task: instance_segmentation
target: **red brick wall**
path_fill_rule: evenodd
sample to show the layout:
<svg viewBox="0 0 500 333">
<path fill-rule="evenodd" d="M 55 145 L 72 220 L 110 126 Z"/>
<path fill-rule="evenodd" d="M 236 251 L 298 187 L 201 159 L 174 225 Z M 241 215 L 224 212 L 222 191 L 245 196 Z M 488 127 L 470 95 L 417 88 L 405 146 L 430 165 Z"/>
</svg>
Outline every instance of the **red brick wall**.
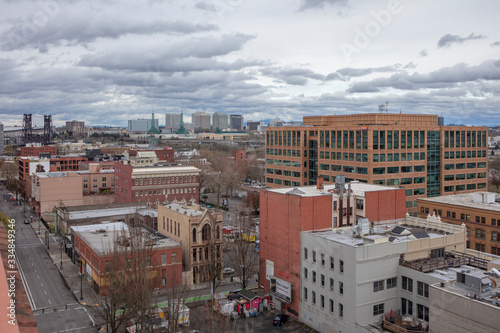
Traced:
<svg viewBox="0 0 500 333">
<path fill-rule="evenodd" d="M 404 218 L 406 214 L 406 196 L 405 189 L 399 189 L 395 190 L 375 191 L 365 193 L 365 216 L 371 221 L 380 221 Z"/>
<path fill-rule="evenodd" d="M 166 277 L 166 285 L 169 287 L 178 286 L 182 286 L 182 244 L 177 246 L 166 249 L 159 249 L 151 252 L 152 260 L 151 262 L 153 269 L 160 269 L 160 276 L 155 280 L 155 288 L 163 289 L 162 278 Z M 106 260 L 113 260 L 112 256 L 107 255 L 103 256 L 100 256 L 90 247 L 75 233 L 75 247 L 86 262 L 90 263 L 93 271 L 96 270 L 97 275 L 100 277 L 105 277 L 106 265 Z M 161 254 L 166 252 L 166 265 L 161 266 Z M 172 254 L 176 252 L 176 261 L 172 262 Z M 100 289 L 101 296 L 105 294 L 106 290 L 103 288 Z M 123 261 L 124 265 L 127 261 Z"/>
<path fill-rule="evenodd" d="M 297 312 L 300 312 L 300 231 L 328 228 L 332 226 L 332 199 L 330 195 L 310 197 L 304 197 L 275 193 L 268 191 L 261 191 L 260 208 L 260 284 L 264 285 L 265 290 L 269 291 L 269 282 L 266 278 L 266 259 L 274 262 L 274 275 L 292 284 L 292 302 L 288 306 Z"/>
</svg>

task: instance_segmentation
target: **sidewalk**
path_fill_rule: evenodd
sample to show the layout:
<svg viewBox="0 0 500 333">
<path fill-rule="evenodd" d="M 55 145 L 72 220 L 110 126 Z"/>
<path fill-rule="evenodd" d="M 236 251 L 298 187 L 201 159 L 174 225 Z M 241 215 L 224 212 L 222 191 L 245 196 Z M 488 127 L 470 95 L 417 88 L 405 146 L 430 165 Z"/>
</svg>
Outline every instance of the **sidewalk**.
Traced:
<svg viewBox="0 0 500 333">
<path fill-rule="evenodd" d="M 98 298 L 85 277 L 80 278 L 80 267 L 78 263 L 74 264 L 65 252 L 60 250 L 59 244 L 60 240 L 58 236 L 50 234 L 49 238 L 50 242 L 49 244 L 50 248 L 44 247 L 49 256 L 61 275 L 66 286 L 72 293 L 75 297 L 76 301 L 83 305 L 92 306 L 98 305 L 94 303 Z M 186 296 L 188 298 L 210 295 L 210 289 L 205 282 L 197 285 L 191 285 Z M 234 277 L 231 283 L 231 277 L 225 277 L 216 292 L 222 292 L 241 288 L 238 285 L 238 278 Z M 154 299 L 161 299 L 166 297 L 161 295 L 165 293 L 160 290 L 154 291 Z M 42 224 L 41 233 L 37 236 L 45 243 L 45 229 Z M 38 223 L 33 222 L 31 226 L 38 235 Z M 256 285 L 255 279 L 251 279 L 251 286 Z"/>
</svg>

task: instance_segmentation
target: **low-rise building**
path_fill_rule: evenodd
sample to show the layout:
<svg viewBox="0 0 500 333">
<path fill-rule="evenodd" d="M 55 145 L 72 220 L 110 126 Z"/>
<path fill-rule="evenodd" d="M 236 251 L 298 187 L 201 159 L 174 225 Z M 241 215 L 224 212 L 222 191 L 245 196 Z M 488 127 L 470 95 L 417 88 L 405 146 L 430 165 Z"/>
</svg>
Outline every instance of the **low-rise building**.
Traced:
<svg viewBox="0 0 500 333">
<path fill-rule="evenodd" d="M 43 145 L 39 143 L 27 143 L 25 147 L 21 147 L 21 155 L 19 156 L 26 157 L 38 157 L 40 153 L 41 154 L 57 155 L 57 147 L 55 146 Z"/>
<path fill-rule="evenodd" d="M 199 203 L 199 176 L 200 170 L 193 166 L 185 166 L 174 164 L 160 163 L 156 155 L 151 152 L 139 152 L 136 156 L 128 160 L 115 163 L 115 194 L 116 202 L 148 202 L 153 203 L 177 200 L 187 200 L 195 203 Z"/>
<path fill-rule="evenodd" d="M 122 222 L 132 226 L 145 225 L 156 230 L 157 216 L 157 210 L 149 207 L 145 204 L 133 203 L 112 203 L 108 204 L 103 204 L 84 206 L 65 206 L 56 208 L 56 228 L 60 230 L 63 234 L 69 233 L 69 227 L 76 226 L 116 222 Z"/>
<path fill-rule="evenodd" d="M 43 172 L 33 174 L 29 179 L 25 186 L 29 187 L 27 200 L 34 209 L 36 213 L 41 215 L 48 221 L 54 221 L 51 216 L 43 216 L 44 214 L 53 212 L 54 209 L 63 206 L 76 206 L 111 203 L 114 202 L 114 196 L 111 192 L 92 195 L 87 195 L 84 191 L 84 177 L 76 172 Z"/>
<path fill-rule="evenodd" d="M 71 227 L 71 239 L 77 257 L 82 263 L 82 271 L 87 282 L 101 295 L 106 295 L 107 282 L 111 273 L 115 274 L 122 271 L 126 271 L 139 260 L 145 264 L 140 270 L 145 270 L 152 282 L 155 289 L 182 285 L 182 246 L 173 240 L 141 227 L 130 227 L 122 222 Z M 131 250 L 132 246 L 139 247 Z"/>
<path fill-rule="evenodd" d="M 183 248 L 183 271 L 186 272 L 186 284 L 193 284 L 210 281 L 213 276 L 222 277 L 223 268 L 222 255 L 222 214 L 219 212 L 191 204 L 175 202 L 158 206 L 158 231 L 163 234 L 182 244 Z"/>
<path fill-rule="evenodd" d="M 320 180 L 317 186 L 308 186 L 293 188 L 280 188 L 261 190 L 260 202 L 260 285 L 264 287 L 265 291 L 270 291 L 270 280 L 271 276 L 291 285 L 291 292 L 294 297 L 281 308 L 294 316 L 300 315 L 301 271 L 300 263 L 301 257 L 301 232 L 322 229 L 356 225 L 359 219 L 365 217 L 373 222 L 404 218 L 406 213 L 406 204 L 405 189 L 355 182 L 350 183 L 346 190 L 340 181 L 339 186 L 333 185 L 327 185 L 323 186 Z"/>
<path fill-rule="evenodd" d="M 443 222 L 455 224 L 465 224 L 467 228 L 467 247 L 479 251 L 490 253 L 494 255 L 500 255 L 500 199 L 495 193 L 487 192 L 478 192 L 474 193 L 469 193 L 429 198 L 417 198 L 418 212 L 418 217 L 425 217 L 429 214 L 437 214 L 441 218 Z"/>
<path fill-rule="evenodd" d="M 444 283 L 437 283 L 430 286 L 429 293 L 431 301 L 429 310 L 431 314 L 429 332 L 487 332 L 491 333 L 498 332 L 499 328 L 500 309 L 499 305 L 500 285 L 500 274 L 497 273 L 500 267 L 500 258 L 495 261 L 489 262 L 487 271 L 490 273 L 492 268 L 497 269 L 496 273 L 484 274 L 487 272 L 476 269 L 471 269 L 457 270 L 455 280 Z"/>
<path fill-rule="evenodd" d="M 413 315 L 412 322 L 422 321 L 429 322 L 429 285 L 448 278 L 425 274 L 428 268 L 418 270 L 413 268 L 426 260 L 429 268 L 433 259 L 445 258 L 446 253 L 456 253 L 458 258 L 459 254 L 465 252 L 465 227 L 443 223 L 433 216 L 426 220 L 408 216 L 403 219 L 372 224 L 367 220 L 361 220 L 357 226 L 323 230 L 301 231 L 301 292 L 291 297 L 300 298 L 301 307 L 300 320 L 321 332 L 371 332 L 372 326 L 381 326 L 383 315 L 391 310 L 400 310 L 406 315 Z M 458 259 L 454 262 L 459 266 L 462 262 Z"/>
</svg>

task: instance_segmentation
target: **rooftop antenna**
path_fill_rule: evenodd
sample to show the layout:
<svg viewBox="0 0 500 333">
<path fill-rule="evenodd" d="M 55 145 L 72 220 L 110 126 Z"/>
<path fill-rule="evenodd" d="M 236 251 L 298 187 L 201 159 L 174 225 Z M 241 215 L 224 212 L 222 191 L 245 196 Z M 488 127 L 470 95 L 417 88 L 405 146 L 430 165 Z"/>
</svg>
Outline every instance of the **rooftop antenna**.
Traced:
<svg viewBox="0 0 500 333">
<path fill-rule="evenodd" d="M 387 100 L 386 102 L 385 105 L 386 103 L 385 110 L 387 114 L 388 112 L 388 107 L 389 103 Z"/>
</svg>

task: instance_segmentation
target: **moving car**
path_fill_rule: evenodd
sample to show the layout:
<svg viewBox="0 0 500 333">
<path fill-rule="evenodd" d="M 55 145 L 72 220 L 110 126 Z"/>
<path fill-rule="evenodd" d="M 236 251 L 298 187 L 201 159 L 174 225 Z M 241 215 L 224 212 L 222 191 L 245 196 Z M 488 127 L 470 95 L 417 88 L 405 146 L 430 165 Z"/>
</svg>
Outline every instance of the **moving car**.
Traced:
<svg viewBox="0 0 500 333">
<path fill-rule="evenodd" d="M 232 268 L 227 267 L 229 268 L 224 268 L 223 270 L 223 274 L 232 274 L 234 273 L 234 269 Z"/>
<path fill-rule="evenodd" d="M 30 223 L 29 219 L 25 218 L 24 220 L 24 224 L 30 224 Z"/>
<path fill-rule="evenodd" d="M 285 314 L 277 314 L 279 315 L 275 316 L 272 322 L 273 325 L 275 326 L 280 325 L 280 326 L 287 322 L 289 318 L 289 316 Z"/>
</svg>

